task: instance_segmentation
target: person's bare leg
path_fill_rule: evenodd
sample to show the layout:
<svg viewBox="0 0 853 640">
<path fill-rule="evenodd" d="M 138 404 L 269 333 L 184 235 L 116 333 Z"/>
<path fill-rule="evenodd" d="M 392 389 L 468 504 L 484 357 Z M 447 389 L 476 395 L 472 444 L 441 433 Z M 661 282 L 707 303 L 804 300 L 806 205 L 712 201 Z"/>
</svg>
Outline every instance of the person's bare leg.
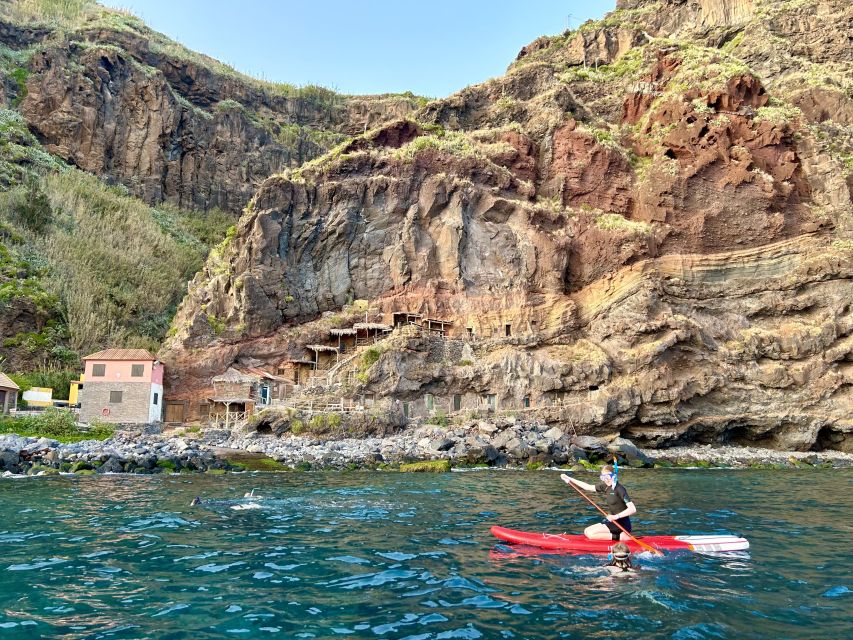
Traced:
<svg viewBox="0 0 853 640">
<path fill-rule="evenodd" d="M 584 530 L 584 534 L 587 538 L 595 540 L 612 540 L 612 534 L 606 525 L 599 523 L 588 527 Z"/>
</svg>

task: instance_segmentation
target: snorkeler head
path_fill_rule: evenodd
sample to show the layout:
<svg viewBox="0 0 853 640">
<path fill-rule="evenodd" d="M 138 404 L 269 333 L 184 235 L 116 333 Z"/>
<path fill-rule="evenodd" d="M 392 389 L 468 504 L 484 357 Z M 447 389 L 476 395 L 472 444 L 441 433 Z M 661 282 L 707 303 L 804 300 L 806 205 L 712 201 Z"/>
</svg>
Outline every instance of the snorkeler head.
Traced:
<svg viewBox="0 0 853 640">
<path fill-rule="evenodd" d="M 614 545 L 611 551 L 612 555 L 615 560 L 625 560 L 630 558 L 630 550 L 628 546 L 623 542 L 619 542 Z"/>
<path fill-rule="evenodd" d="M 201 504 L 201 500 L 199 496 L 197 496 L 191 501 L 191 505 L 189 506 L 195 506 Z"/>
</svg>

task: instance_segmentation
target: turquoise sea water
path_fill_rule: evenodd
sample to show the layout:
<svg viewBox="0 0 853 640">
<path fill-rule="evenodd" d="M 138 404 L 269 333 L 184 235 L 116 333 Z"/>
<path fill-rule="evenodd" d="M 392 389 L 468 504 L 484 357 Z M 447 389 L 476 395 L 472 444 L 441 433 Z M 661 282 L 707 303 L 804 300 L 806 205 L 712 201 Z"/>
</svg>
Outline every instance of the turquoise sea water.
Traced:
<svg viewBox="0 0 853 640">
<path fill-rule="evenodd" d="M 850 547 L 853 506 L 851 471 L 780 471 L 658 470 L 624 472 L 624 481 L 640 511 L 636 529 L 649 533 L 738 533 L 751 539 L 751 552 L 717 557 L 678 552 L 662 558 L 640 557 L 641 573 L 630 579 L 609 577 L 600 567 L 603 558 L 556 556 L 520 557 L 504 553 L 487 531 L 491 524 L 554 532 L 577 531 L 597 518 L 552 472 L 472 472 L 433 475 L 359 472 L 264 475 L 55 477 L 0 480 L 0 638 L 555 638 L 841 638 L 853 636 L 853 564 Z M 261 509 L 237 510 L 229 508 L 253 487 L 264 497 Z M 190 508 L 195 495 L 223 501 Z"/>
</svg>

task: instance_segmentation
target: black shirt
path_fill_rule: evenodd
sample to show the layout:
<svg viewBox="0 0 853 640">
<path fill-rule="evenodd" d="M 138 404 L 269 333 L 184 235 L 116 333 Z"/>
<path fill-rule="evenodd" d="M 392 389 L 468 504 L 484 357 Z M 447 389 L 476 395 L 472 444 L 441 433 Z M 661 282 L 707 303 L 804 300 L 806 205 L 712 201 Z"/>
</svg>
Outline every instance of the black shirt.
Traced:
<svg viewBox="0 0 853 640">
<path fill-rule="evenodd" d="M 626 490 L 621 484 L 617 483 L 614 489 L 607 486 L 604 482 L 600 482 L 595 485 L 596 492 L 603 494 L 608 506 L 610 514 L 613 515 L 620 513 L 627 508 L 627 503 L 631 501 Z"/>
</svg>

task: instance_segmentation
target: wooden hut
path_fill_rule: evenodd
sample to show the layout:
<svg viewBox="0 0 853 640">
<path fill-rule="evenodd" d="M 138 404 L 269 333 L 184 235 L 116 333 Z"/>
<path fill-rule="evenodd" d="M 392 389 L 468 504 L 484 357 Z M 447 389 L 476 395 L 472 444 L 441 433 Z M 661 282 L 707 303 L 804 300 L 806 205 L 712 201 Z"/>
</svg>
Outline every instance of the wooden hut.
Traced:
<svg viewBox="0 0 853 640">
<path fill-rule="evenodd" d="M 214 422 L 221 422 L 227 427 L 235 423 L 243 421 L 253 414 L 258 398 L 256 386 L 258 381 L 258 376 L 246 374 L 232 367 L 222 374 L 212 378 L 214 389 L 213 396 L 209 398 L 209 421 Z"/>
<path fill-rule="evenodd" d="M 340 328 L 330 330 L 330 334 L 334 340 L 337 340 L 337 346 L 339 354 L 343 354 L 355 349 L 356 343 L 357 330 L 354 328 Z"/>
<path fill-rule="evenodd" d="M 392 327 L 379 323 L 361 322 L 363 323 L 356 323 L 352 326 L 356 331 L 356 346 L 365 346 L 374 344 L 388 335 L 392 331 Z"/>
<path fill-rule="evenodd" d="M 288 359 L 281 362 L 277 369 L 277 374 L 295 385 L 301 385 L 308 381 L 313 370 L 314 364 L 314 359 L 302 358 L 300 359 Z"/>
<path fill-rule="evenodd" d="M 323 371 L 327 371 L 333 367 L 337 362 L 339 358 L 339 351 L 337 347 L 328 345 L 311 344 L 305 347 L 314 353 L 314 363 L 313 370 L 318 372 Z"/>
<path fill-rule="evenodd" d="M 392 325 L 395 327 L 410 325 L 417 325 L 422 321 L 423 314 L 407 312 L 394 312 L 392 315 Z"/>
<path fill-rule="evenodd" d="M 449 328 L 453 323 L 451 322 L 453 321 L 430 318 L 424 318 L 422 321 L 422 326 L 429 332 L 444 337 L 446 336 Z"/>
</svg>

